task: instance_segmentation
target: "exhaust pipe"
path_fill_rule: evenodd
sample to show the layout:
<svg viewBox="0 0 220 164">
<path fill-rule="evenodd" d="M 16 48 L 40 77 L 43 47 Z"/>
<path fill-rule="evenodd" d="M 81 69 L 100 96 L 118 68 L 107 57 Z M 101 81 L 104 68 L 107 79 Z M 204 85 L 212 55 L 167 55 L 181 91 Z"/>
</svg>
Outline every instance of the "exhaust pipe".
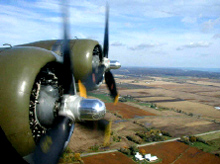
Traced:
<svg viewBox="0 0 220 164">
<path fill-rule="evenodd" d="M 77 95 L 63 95 L 63 100 L 61 104 L 61 110 L 59 111 L 59 115 L 64 115 L 70 117 L 72 120 L 77 121 L 86 121 L 99 120 L 103 118 L 104 118 L 106 111 L 105 103 L 97 99 L 86 99 Z"/>
<path fill-rule="evenodd" d="M 78 109 L 79 113 L 79 118 L 82 120 L 99 120 L 103 118 L 104 118 L 106 112 L 106 108 L 104 102 L 101 101 L 97 99 L 82 99 L 80 102 Z"/>
</svg>

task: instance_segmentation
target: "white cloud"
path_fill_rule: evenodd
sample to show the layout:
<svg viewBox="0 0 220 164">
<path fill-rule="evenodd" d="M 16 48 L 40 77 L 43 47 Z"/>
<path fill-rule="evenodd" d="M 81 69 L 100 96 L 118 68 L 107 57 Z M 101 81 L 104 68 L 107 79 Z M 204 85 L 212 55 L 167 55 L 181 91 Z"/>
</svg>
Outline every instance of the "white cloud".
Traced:
<svg viewBox="0 0 220 164">
<path fill-rule="evenodd" d="M 193 24 L 197 22 L 197 18 L 195 17 L 184 17 L 181 21 L 184 23 L 188 23 Z"/>
<path fill-rule="evenodd" d="M 114 42 L 110 44 L 112 45 L 111 46 L 119 47 L 124 46 L 126 45 L 120 42 Z"/>
<path fill-rule="evenodd" d="M 220 33 L 218 34 L 216 34 L 212 37 L 215 39 L 216 39 L 220 38 Z"/>
<path fill-rule="evenodd" d="M 156 46 L 155 44 L 141 44 L 131 47 L 127 47 L 131 50 L 134 51 L 141 50 L 149 48 L 152 48 Z"/>
<path fill-rule="evenodd" d="M 177 50 L 182 50 L 186 48 L 206 48 L 210 46 L 212 44 L 209 42 L 191 42 L 189 43 L 184 45 L 177 48 Z"/>
<path fill-rule="evenodd" d="M 220 22 L 220 5 L 219 0 L 207 1 L 201 0 L 195 1 L 189 0 L 183 1 L 157 0 L 153 1 L 135 0 L 132 1 L 128 0 L 111 0 L 110 3 L 110 46 L 110 56 L 117 58 L 119 57 L 122 63 L 126 65 L 134 65 L 138 64 L 144 66 L 146 61 L 146 55 L 148 55 L 148 59 L 152 65 L 156 65 L 171 66 L 175 64 L 181 66 L 180 60 L 188 65 L 193 64 L 192 61 L 196 62 L 199 58 L 193 54 L 208 54 L 214 58 L 212 62 L 215 65 L 220 65 L 217 61 L 220 61 L 218 56 L 220 51 L 219 47 L 220 41 L 220 30 L 219 26 Z M 0 45 L 6 42 L 13 44 L 11 45 L 25 43 L 33 41 L 62 38 L 62 22 L 60 0 L 44 0 L 32 1 L 22 0 L 20 1 L 9 1 L 12 3 L 7 3 L 3 1 L 0 2 L 0 32 Z M 91 1 L 86 0 L 74 1 L 69 0 L 70 22 L 70 34 L 73 39 L 75 35 L 79 38 L 92 38 L 99 41 L 102 45 L 103 42 L 105 6 L 105 1 L 101 0 Z M 186 54 L 190 54 L 191 62 L 187 61 Z M 167 54 L 165 55 L 156 55 L 154 54 Z M 127 58 L 130 54 L 131 59 Z M 205 65 L 209 65 L 203 61 Z M 176 51 L 178 49 L 183 51 Z"/>
<path fill-rule="evenodd" d="M 206 17 L 215 17 L 219 16 L 220 10 L 219 0 L 206 1 L 202 0 L 192 1 L 193 0 L 178 1 L 162 0 L 164 1 L 158 0 L 151 1 L 137 0 L 131 0 L 133 1 L 123 0 L 120 1 L 116 0 L 111 0 L 110 4 L 111 4 L 112 8 L 116 9 L 118 9 L 113 11 L 117 11 L 117 14 L 121 14 L 123 15 L 127 14 L 132 15 L 136 15 L 140 17 L 161 18 L 177 16 L 184 17 L 197 17 L 201 16 Z"/>
<path fill-rule="evenodd" d="M 216 19 L 210 19 L 202 24 L 202 31 L 205 32 L 210 32 L 212 29 L 213 31 L 213 29 L 216 25 L 220 24 L 220 17 Z"/>
</svg>

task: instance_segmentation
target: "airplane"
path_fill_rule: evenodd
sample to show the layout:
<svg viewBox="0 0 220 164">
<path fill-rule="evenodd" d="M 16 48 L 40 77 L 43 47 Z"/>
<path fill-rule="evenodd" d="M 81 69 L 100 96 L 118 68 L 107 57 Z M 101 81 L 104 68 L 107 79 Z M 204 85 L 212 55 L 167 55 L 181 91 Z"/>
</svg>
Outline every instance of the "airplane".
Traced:
<svg viewBox="0 0 220 164">
<path fill-rule="evenodd" d="M 42 41 L 5 48 L 0 48 L 0 126 L 1 124 L 0 132 L 4 139 L 2 141 L 5 155 L 15 157 L 16 152 L 30 163 L 57 163 L 59 158 L 69 141 L 74 129 L 74 123 L 78 121 L 95 121 L 104 118 L 106 111 L 105 103 L 97 99 L 88 99 L 85 91 L 97 89 L 102 84 L 104 79 L 110 92 L 110 95 L 113 99 L 114 103 L 117 103 L 119 95 L 117 91 L 116 84 L 113 75 L 110 70 L 120 68 L 121 64 L 117 61 L 113 61 L 108 58 L 109 44 L 109 7 L 107 3 L 106 8 L 106 12 L 103 49 L 101 45 L 97 41 L 88 39 L 69 39 L 69 25 L 67 17 L 68 13 L 67 7 L 63 7 L 63 40 L 52 40 Z M 8 154 L 10 151 L 15 153 Z"/>
</svg>

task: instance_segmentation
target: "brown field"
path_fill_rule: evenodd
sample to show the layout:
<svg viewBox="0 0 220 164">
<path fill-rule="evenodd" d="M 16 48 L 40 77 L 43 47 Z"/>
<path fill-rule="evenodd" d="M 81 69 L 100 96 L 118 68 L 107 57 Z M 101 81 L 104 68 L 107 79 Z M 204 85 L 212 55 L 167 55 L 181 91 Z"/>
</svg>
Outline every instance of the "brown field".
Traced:
<svg viewBox="0 0 220 164">
<path fill-rule="evenodd" d="M 145 85 L 148 85 L 146 86 L 161 88 L 159 87 L 163 88 L 165 86 L 172 86 L 172 85 L 176 86 L 180 86 L 182 85 L 174 82 L 160 81 L 162 80 L 158 81 L 153 81 Z"/>
<path fill-rule="evenodd" d="M 202 92 L 196 93 L 199 95 L 207 96 L 216 98 L 220 98 L 220 91 L 217 91 L 213 92 Z"/>
<path fill-rule="evenodd" d="M 117 83 L 130 83 L 134 80 L 129 79 L 117 79 Z"/>
<path fill-rule="evenodd" d="M 88 152 L 90 147 L 96 145 L 94 144 L 101 145 L 104 143 L 104 129 L 100 128 L 98 124 L 99 123 L 92 122 L 88 122 L 86 123 L 76 123 L 75 126 L 74 132 L 72 136 L 68 145 L 69 148 L 74 152 Z"/>
<path fill-rule="evenodd" d="M 125 104 L 138 108 L 139 108 L 148 112 L 155 114 L 157 116 L 152 116 L 156 118 L 156 117 L 160 117 L 169 116 L 167 117 L 176 116 L 181 116 L 181 114 L 171 110 L 157 110 L 153 108 L 151 108 L 147 106 L 143 106 L 136 103 L 129 102 L 125 102 Z"/>
<path fill-rule="evenodd" d="M 214 164 L 219 164 L 220 162 L 220 158 L 212 154 L 204 152 L 196 148 L 192 147 L 180 142 L 175 141 L 173 142 L 163 143 L 149 146 L 141 147 L 138 149 L 143 149 L 148 153 L 155 155 L 160 158 L 162 159 L 162 161 L 158 163 L 167 164 L 171 164 L 169 163 L 176 164 L 186 164 L 184 163 L 191 164 L 196 164 L 194 163 L 201 164 L 207 163 Z"/>
<path fill-rule="evenodd" d="M 135 164 L 135 162 L 134 161 L 123 154 L 119 152 L 115 152 L 113 153 L 109 153 L 101 154 L 85 157 L 82 158 L 82 160 L 83 160 L 85 164 Z"/>
<path fill-rule="evenodd" d="M 154 101 L 162 101 L 171 100 L 175 100 L 175 98 L 169 97 L 146 97 L 142 98 L 134 98 L 141 101 L 145 101 L 149 102 Z"/>
<path fill-rule="evenodd" d="M 187 83 L 191 83 L 196 84 L 210 86 L 215 86 L 220 87 L 220 83 L 216 83 L 207 81 L 187 81 Z"/>
<path fill-rule="evenodd" d="M 196 164 L 194 163 L 201 164 L 205 164 L 203 163 L 210 164 L 219 164 L 220 162 L 220 158 L 215 156 L 215 155 L 201 151 L 196 148 L 191 147 L 190 149 L 183 154 L 181 158 L 180 158 L 174 163 L 186 163 L 187 160 L 187 163 L 192 164 Z"/>
<path fill-rule="evenodd" d="M 154 116 L 155 114 L 148 112 L 138 108 L 136 108 L 132 106 L 126 105 L 128 104 L 120 103 L 120 102 L 116 104 L 118 105 L 114 105 L 113 103 L 106 103 L 106 106 L 107 110 L 111 111 L 112 113 L 116 113 L 120 115 L 124 118 L 126 119 L 130 118 L 134 118 L 136 116 Z"/>
<path fill-rule="evenodd" d="M 78 153 L 87 152 L 91 152 L 90 147 L 96 145 L 100 147 L 99 151 L 103 151 L 104 135 L 106 125 L 111 121 L 112 121 L 112 127 L 111 129 L 114 134 L 114 135 L 121 136 L 122 138 L 121 142 L 114 142 L 111 135 L 111 145 L 106 149 L 118 149 L 121 147 L 128 146 L 128 147 L 134 143 L 126 139 L 126 136 L 134 135 L 137 131 L 143 131 L 144 129 L 145 128 L 133 123 L 133 120 L 124 120 L 115 116 L 115 115 L 109 112 L 107 112 L 104 119 L 97 122 L 98 121 L 87 121 L 89 122 L 76 123 L 75 126 L 74 132 L 71 138 L 70 142 L 68 146 L 73 152 L 80 152 Z"/>
<path fill-rule="evenodd" d="M 204 86 L 191 84 L 183 83 L 181 84 L 173 82 L 157 81 L 153 82 L 149 84 L 146 84 L 146 86 L 148 86 L 158 88 L 169 89 L 167 90 L 182 91 L 192 93 L 200 92 L 215 91 L 220 91 L 220 88 L 218 88 L 210 86 Z"/>
<path fill-rule="evenodd" d="M 214 107 L 198 103 L 186 101 L 183 101 L 179 102 L 167 102 L 157 103 L 156 102 L 157 106 L 169 108 L 173 108 L 176 109 L 181 110 L 187 113 L 192 113 L 198 116 L 199 115 L 203 117 L 204 118 L 215 119 L 220 121 L 220 111 L 214 109 Z"/>
<path fill-rule="evenodd" d="M 154 82 L 155 81 L 149 80 L 119 80 L 116 82 L 121 83 L 126 83 L 138 85 L 148 86 L 150 84 Z"/>
<path fill-rule="evenodd" d="M 171 114 L 169 115 L 162 116 L 148 117 L 141 119 L 139 119 L 138 122 L 145 125 L 147 127 L 153 127 L 169 132 L 172 136 L 173 137 L 179 137 L 185 135 L 192 135 L 207 132 L 207 131 L 220 130 L 220 126 L 217 124 L 213 123 L 209 121 L 198 119 L 193 117 L 185 116 L 180 114 L 176 115 L 171 115 L 173 113 L 169 113 Z M 163 112 L 166 113 L 166 111 Z"/>
<path fill-rule="evenodd" d="M 170 97 L 178 99 L 190 100 L 191 101 L 213 106 L 220 106 L 220 102 L 219 98 L 207 96 L 197 95 L 199 94 L 189 93 L 185 92 L 177 91 L 170 90 L 157 88 L 158 89 L 139 89 L 121 90 L 118 92 L 122 95 L 130 95 L 137 98 L 141 96 L 142 97 L 146 96 L 150 97 Z"/>
</svg>

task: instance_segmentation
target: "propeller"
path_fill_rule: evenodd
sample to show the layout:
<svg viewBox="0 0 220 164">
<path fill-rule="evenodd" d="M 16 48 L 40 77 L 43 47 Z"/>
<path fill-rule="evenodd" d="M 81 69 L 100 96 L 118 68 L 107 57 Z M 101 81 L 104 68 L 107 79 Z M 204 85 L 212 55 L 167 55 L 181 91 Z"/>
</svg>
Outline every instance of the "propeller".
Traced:
<svg viewBox="0 0 220 164">
<path fill-rule="evenodd" d="M 85 87 L 87 90 L 91 90 L 94 89 L 97 85 L 101 84 L 101 83 L 103 79 L 103 74 L 105 77 L 105 81 L 108 88 L 110 92 L 110 96 L 113 98 L 114 102 L 115 105 L 118 101 L 119 94 L 118 94 L 116 85 L 113 74 L 111 73 L 110 69 L 117 69 L 121 67 L 120 63 L 116 61 L 111 61 L 108 59 L 109 47 L 109 6 L 107 2 L 106 7 L 106 11 L 104 37 L 103 51 L 102 53 L 103 55 L 101 63 L 97 66 L 97 65 L 94 66 L 91 73 L 83 80 L 84 85 L 85 83 Z M 80 87 L 81 83 L 78 83 L 80 92 L 81 94 L 81 90 L 83 92 L 85 91 L 80 89 L 82 88 Z M 94 63 L 98 62 L 96 61 L 96 56 L 95 59 Z"/>
<path fill-rule="evenodd" d="M 86 91 L 86 87 L 79 81 L 78 83 L 81 97 L 76 97 L 76 91 L 75 80 L 73 74 L 73 64 L 72 58 L 73 54 L 70 49 L 68 31 L 68 17 L 67 19 L 68 12 L 67 7 L 64 6 L 67 5 L 63 3 L 63 30 L 64 32 L 62 48 L 63 56 L 63 72 L 65 79 L 63 82 L 63 86 L 64 92 L 60 109 L 58 115 L 55 119 L 53 125 L 47 132 L 40 140 L 36 146 L 35 150 L 33 154 L 33 159 L 35 164 L 57 163 L 62 152 L 64 148 L 67 144 L 71 136 L 74 129 L 74 119 L 80 116 L 83 119 L 87 120 L 96 118 L 99 119 L 103 117 L 105 113 L 105 107 L 104 103 L 98 100 L 86 99 L 81 98 L 83 97 L 87 98 Z M 87 80 L 88 79 L 93 82 L 89 84 L 90 86 L 96 84 L 95 81 L 102 81 L 104 72 L 105 74 L 105 80 L 110 92 L 111 98 L 112 96 L 116 105 L 118 98 L 118 94 L 115 81 L 113 75 L 110 71 L 110 69 L 121 68 L 116 65 L 111 66 L 110 60 L 108 59 L 109 41 L 109 30 L 108 32 L 109 24 L 109 7 L 107 3 L 106 8 L 106 12 L 105 29 L 103 51 L 103 56 L 102 63 L 98 66 L 98 70 L 93 69 L 91 76 L 88 76 Z M 82 107 L 82 111 L 78 110 L 75 110 L 78 101 Z M 88 109 L 88 103 L 91 107 L 91 112 Z M 83 106 L 86 110 L 86 111 L 90 113 L 85 113 Z M 94 115 L 98 113 L 100 115 Z M 73 102 L 76 102 L 74 105 Z"/>
<path fill-rule="evenodd" d="M 119 94 L 118 94 L 115 81 L 113 75 L 110 70 L 111 69 L 106 69 L 105 74 L 105 81 L 108 88 L 110 92 L 110 96 L 114 99 L 114 103 L 115 105 L 118 101 Z M 103 52 L 104 58 L 108 58 L 109 48 L 109 6 L 107 2 L 106 7 L 106 13 L 105 24 L 104 39 Z M 110 65 L 110 61 L 108 59 L 107 61 L 109 65 Z"/>
<path fill-rule="evenodd" d="M 42 137 L 36 148 L 34 152 L 33 159 L 35 164 L 47 164 L 49 163 L 54 164 L 58 163 L 60 156 L 61 155 L 68 139 L 71 135 L 70 133 L 74 126 L 72 123 L 72 120 L 65 116 L 60 116 L 55 119 L 54 124 L 50 130 L 48 130 L 47 134 L 43 136 Z M 72 126 L 69 125 L 72 124 Z"/>
<path fill-rule="evenodd" d="M 54 121 L 53 125 L 41 139 L 37 145 L 33 155 L 33 159 L 35 164 L 57 163 L 62 152 L 68 140 L 71 136 L 74 128 L 73 119 L 69 116 L 60 114 Z M 71 60 L 71 52 L 69 44 L 68 32 L 67 7 L 64 6 L 66 4 L 63 4 L 63 25 L 64 34 L 62 47 L 63 55 L 63 72 L 65 79 L 63 83 L 64 94 L 67 95 L 75 95 L 76 93 L 75 81 L 72 72 L 73 74 L 73 68 Z"/>
</svg>

